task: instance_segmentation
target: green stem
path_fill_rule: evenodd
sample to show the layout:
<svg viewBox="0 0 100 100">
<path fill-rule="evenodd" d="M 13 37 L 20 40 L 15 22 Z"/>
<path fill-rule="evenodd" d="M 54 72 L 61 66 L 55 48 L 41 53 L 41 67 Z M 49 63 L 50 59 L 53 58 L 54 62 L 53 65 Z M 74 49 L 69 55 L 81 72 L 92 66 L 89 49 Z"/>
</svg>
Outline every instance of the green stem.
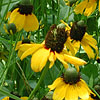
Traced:
<svg viewBox="0 0 100 100">
<path fill-rule="evenodd" d="M 18 62 L 16 62 L 22 74 L 24 82 L 26 86 L 27 92 L 32 91 L 31 90 L 31 88 L 26 77 L 25 76 L 24 72 L 22 68 Z M 29 90 L 30 91 L 28 91 L 28 90 Z"/>
<path fill-rule="evenodd" d="M 42 83 L 43 79 L 44 79 L 45 75 L 49 68 L 50 62 L 48 61 L 45 67 L 39 80 L 36 86 L 33 90 L 29 96 L 28 100 L 32 100 L 34 96 L 34 95 L 39 88 L 41 83 Z"/>
<path fill-rule="evenodd" d="M 55 10 L 54 1 L 55 0 L 52 0 L 52 10 L 54 11 Z M 53 24 L 55 24 L 55 15 L 53 14 L 52 16 Z"/>
<path fill-rule="evenodd" d="M 1 87 L 0 89 L 0 93 L 4 95 L 8 96 L 16 100 L 22 100 L 20 98 L 14 95 L 9 93 L 10 92 L 4 91 Z"/>
<path fill-rule="evenodd" d="M 1 25 L 7 12 L 11 2 L 11 0 L 9 0 L 9 2 L 5 11 L 3 17 L 1 21 Z"/>
<path fill-rule="evenodd" d="M 4 4 L 0 4 L 0 6 L 4 6 L 9 4 L 7 3 L 2 3 Z M 9 2 L 12 3 L 19 2 L 17 1 L 11 1 L 13 2 Z"/>
<path fill-rule="evenodd" d="M 10 51 L 11 50 L 11 52 L 9 56 L 9 58 L 5 68 L 6 67 L 3 75 L 4 77 L 3 77 L 3 80 L 0 87 L 2 87 L 3 83 L 4 83 L 8 70 L 10 66 L 10 64 L 14 53 L 15 51 L 15 47 L 16 47 L 17 42 L 19 40 L 21 33 L 16 33 L 16 34 L 19 34 L 17 36 L 15 44 L 13 48 L 11 47 Z M 12 40 L 11 41 L 12 41 Z M 12 43 L 11 43 L 12 44 Z M 5 76 L 4 76 L 5 75 Z"/>
</svg>

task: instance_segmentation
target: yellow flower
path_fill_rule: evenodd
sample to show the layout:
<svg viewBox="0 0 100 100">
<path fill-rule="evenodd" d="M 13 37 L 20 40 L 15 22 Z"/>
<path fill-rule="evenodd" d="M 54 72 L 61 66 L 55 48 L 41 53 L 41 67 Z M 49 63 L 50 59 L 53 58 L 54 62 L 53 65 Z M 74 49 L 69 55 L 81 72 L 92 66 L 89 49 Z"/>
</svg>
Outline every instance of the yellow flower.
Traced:
<svg viewBox="0 0 100 100">
<path fill-rule="evenodd" d="M 18 31 L 20 31 L 23 27 L 24 30 L 28 32 L 29 31 L 33 31 L 38 29 L 39 28 L 39 24 L 37 19 L 35 15 L 32 13 L 33 7 L 31 4 L 20 4 L 17 9 L 16 7 L 11 13 L 9 23 L 14 23 L 16 26 Z"/>
<path fill-rule="evenodd" d="M 93 58 L 95 58 L 96 54 L 98 54 L 97 41 L 91 36 L 93 35 L 89 35 L 86 31 L 86 26 L 84 25 L 84 21 L 80 21 L 78 22 L 74 22 L 70 30 L 70 36 L 73 41 L 73 44 L 75 51 L 76 54 L 79 49 L 80 45 L 82 45 L 82 46 L 90 59 Z M 94 48 L 96 52 L 95 54 L 92 48 Z M 63 23 L 66 25 L 64 22 Z M 67 25 L 66 27 L 68 27 Z"/>
<path fill-rule="evenodd" d="M 78 4 L 75 8 L 74 10 L 76 14 L 80 14 L 84 13 L 85 16 L 88 16 L 92 14 L 92 11 L 93 13 L 96 8 L 97 4 L 97 0 L 84 0 Z M 99 1 L 99 12 L 100 10 L 100 0 Z"/>
<path fill-rule="evenodd" d="M 24 39 L 24 37 L 22 37 L 22 41 L 19 41 L 17 42 L 15 50 L 18 50 L 18 48 L 21 46 L 19 45 L 26 44 L 30 44 L 34 43 L 30 41 L 29 37 L 31 36 L 28 36 L 28 38 Z M 30 49 L 28 48 L 26 49 L 20 50 L 18 52 L 18 57 L 22 57 L 21 56 L 27 49 Z"/>
<path fill-rule="evenodd" d="M 65 28 L 59 28 L 55 25 L 53 25 L 48 32 L 44 42 L 40 44 L 23 44 L 18 47 L 18 50 L 22 51 L 21 50 L 25 51 L 23 53 L 22 55 L 21 53 L 21 58 L 20 56 L 21 60 L 22 60 L 29 55 L 32 55 L 31 62 L 31 69 L 32 67 L 33 71 L 38 72 L 42 70 L 46 64 L 46 63 L 49 59 L 50 63 L 50 66 L 49 67 L 50 69 L 53 65 L 56 59 L 57 59 L 62 62 L 65 66 L 67 69 L 68 67 L 68 66 L 67 62 L 75 65 L 80 65 L 78 66 L 86 64 L 86 62 L 84 60 L 71 56 L 67 54 L 67 50 L 65 50 L 64 42 L 65 44 L 68 41 L 69 44 L 71 45 L 70 41 L 67 38 L 67 34 L 65 30 Z M 78 70 L 80 69 L 78 68 L 77 68 Z"/>
<path fill-rule="evenodd" d="M 50 92 L 52 90 L 54 90 L 53 96 L 53 100 L 64 100 L 62 99 L 69 100 L 78 100 L 78 98 L 85 99 L 89 98 L 90 93 L 92 93 L 92 92 L 88 87 L 84 80 L 82 80 L 79 76 L 79 74 L 75 71 L 76 70 L 72 68 L 68 68 L 64 74 L 64 76 L 62 78 L 60 77 L 55 80 L 52 85 L 49 85 L 48 88 L 50 88 Z"/>
<path fill-rule="evenodd" d="M 8 96 L 2 99 L 3 100 L 10 100 L 10 98 Z M 22 100 L 27 100 L 29 98 L 27 97 L 21 97 Z"/>
</svg>

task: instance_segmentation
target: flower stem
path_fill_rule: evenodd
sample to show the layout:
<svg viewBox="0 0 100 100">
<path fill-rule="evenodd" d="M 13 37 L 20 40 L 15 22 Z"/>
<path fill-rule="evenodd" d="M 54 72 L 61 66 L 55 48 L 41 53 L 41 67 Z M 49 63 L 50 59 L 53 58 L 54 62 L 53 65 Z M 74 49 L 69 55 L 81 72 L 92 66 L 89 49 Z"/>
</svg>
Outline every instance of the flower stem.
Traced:
<svg viewBox="0 0 100 100">
<path fill-rule="evenodd" d="M 40 85 L 42 82 L 45 76 L 45 75 L 49 68 L 50 62 L 48 61 L 45 67 L 39 80 L 36 86 L 33 90 L 29 96 L 28 100 L 32 100 L 36 91 L 37 91 L 40 86 Z"/>
<path fill-rule="evenodd" d="M 14 95 L 9 93 L 10 92 L 5 91 L 1 88 L 0 87 L 0 92 L 1 94 L 6 95 L 16 100 L 22 100 L 20 98 Z"/>
</svg>

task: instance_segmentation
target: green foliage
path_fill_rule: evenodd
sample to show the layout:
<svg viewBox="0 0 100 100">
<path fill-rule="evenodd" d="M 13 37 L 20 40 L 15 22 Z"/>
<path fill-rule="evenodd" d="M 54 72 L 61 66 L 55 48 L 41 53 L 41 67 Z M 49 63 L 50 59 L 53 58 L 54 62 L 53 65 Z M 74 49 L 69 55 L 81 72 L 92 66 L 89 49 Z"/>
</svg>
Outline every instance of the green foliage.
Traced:
<svg viewBox="0 0 100 100">
<path fill-rule="evenodd" d="M 6 24 L 9 22 L 6 18 L 7 12 L 11 9 L 13 5 L 17 4 L 21 0 L 1 0 L 0 3 L 0 54 L 0 89 L 4 89 L 5 90 L 1 93 L 0 91 L 0 100 L 5 96 L 9 96 L 13 98 L 15 98 L 18 96 L 12 96 L 18 94 L 20 97 L 25 96 L 29 96 L 31 92 L 36 86 L 40 78 L 43 71 L 37 73 L 32 70 L 30 64 L 31 66 L 31 56 L 29 56 L 22 61 L 19 59 L 17 50 L 16 52 L 15 50 L 15 46 L 17 42 L 22 40 L 22 37 L 27 38 L 29 34 L 30 36 L 30 40 L 35 43 L 42 43 L 44 40 L 46 35 L 52 24 L 57 24 L 61 23 L 60 20 L 63 20 L 69 24 L 71 22 L 79 21 L 80 20 L 84 20 L 86 25 L 87 25 L 87 32 L 91 35 L 95 36 L 95 38 L 97 41 L 97 45 L 99 49 L 99 57 L 100 55 L 100 16 L 97 12 L 97 9 L 91 16 L 87 17 L 82 14 L 77 14 L 73 11 L 74 7 L 70 7 L 65 4 L 64 0 L 30 0 L 34 8 L 33 12 L 37 17 L 39 21 L 39 29 L 33 32 L 27 32 L 23 30 L 12 35 L 6 33 L 4 29 L 4 24 Z M 96 60 L 96 58 L 91 60 L 90 60 L 87 55 L 81 47 L 79 51 L 76 55 L 77 57 L 82 59 L 86 61 L 87 63 L 84 67 L 80 67 L 80 69 L 81 77 L 86 81 L 89 86 L 93 88 L 95 84 L 100 84 L 100 65 Z M 54 81 L 57 77 L 62 75 L 63 69 L 64 66 L 57 59 L 52 68 L 48 70 L 43 81 L 38 90 L 36 93 L 35 97 L 36 97 L 40 100 L 47 94 L 49 90 L 47 86 L 53 83 Z M 70 63 L 69 66 L 71 66 Z"/>
</svg>

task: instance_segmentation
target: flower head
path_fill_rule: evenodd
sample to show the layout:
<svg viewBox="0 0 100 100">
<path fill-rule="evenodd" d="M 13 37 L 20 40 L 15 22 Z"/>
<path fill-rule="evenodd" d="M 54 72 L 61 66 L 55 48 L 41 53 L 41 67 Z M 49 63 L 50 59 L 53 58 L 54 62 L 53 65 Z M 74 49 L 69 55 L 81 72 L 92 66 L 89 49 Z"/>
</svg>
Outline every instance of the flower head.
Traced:
<svg viewBox="0 0 100 100">
<path fill-rule="evenodd" d="M 32 13 L 33 9 L 33 4 L 32 6 L 28 0 L 28 3 L 22 3 L 24 2 L 21 3 L 14 9 L 13 10 L 11 13 L 9 23 L 14 23 L 16 26 L 18 31 L 20 31 L 23 27 L 24 30 L 28 32 L 29 31 L 33 31 L 38 29 L 39 25 L 38 21 L 35 15 Z"/>
<path fill-rule="evenodd" d="M 85 99 L 89 98 L 90 93 L 92 93 L 92 92 L 88 87 L 84 80 L 81 79 L 78 72 L 73 68 L 70 68 L 66 69 L 66 70 L 63 77 L 60 77 L 55 80 L 52 85 L 50 85 L 47 87 L 51 89 L 49 90 L 54 90 L 53 97 L 54 100 L 63 100 L 65 97 L 65 100 L 78 100 L 78 98 Z"/>
<path fill-rule="evenodd" d="M 22 60 L 29 55 L 32 55 L 31 62 L 31 68 L 36 72 L 41 71 L 46 64 L 46 63 L 49 59 L 50 63 L 49 69 L 50 68 L 53 66 L 53 65 L 56 59 L 57 59 L 63 63 L 66 68 L 68 68 L 68 66 L 67 62 L 75 65 L 80 65 L 78 66 L 83 65 L 87 63 L 83 60 L 72 56 L 68 54 L 67 50 L 64 48 L 67 46 L 63 45 L 67 42 L 71 45 L 70 41 L 68 40 L 67 33 L 64 28 L 57 27 L 56 25 L 53 25 L 48 32 L 44 42 L 40 44 L 34 44 L 36 43 L 30 44 L 23 44 L 18 47 L 18 50 L 22 51 L 20 50 L 23 50 L 24 51 L 20 58 L 22 59 L 20 60 Z M 78 68 L 77 68 L 78 70 L 80 69 Z"/>
<path fill-rule="evenodd" d="M 89 35 L 86 31 L 86 25 L 85 25 L 83 20 L 76 22 L 75 21 L 70 29 L 70 34 L 69 34 L 71 39 L 73 40 L 72 43 L 74 47 L 75 51 L 76 54 L 79 49 L 80 45 L 82 45 L 82 46 L 90 59 L 93 58 L 95 58 L 96 54 L 98 55 L 97 41 L 91 36 L 93 35 Z M 94 49 L 95 51 L 97 53 L 94 53 Z M 64 21 L 63 23 L 66 25 Z M 66 27 L 68 27 L 67 25 Z"/>
</svg>

